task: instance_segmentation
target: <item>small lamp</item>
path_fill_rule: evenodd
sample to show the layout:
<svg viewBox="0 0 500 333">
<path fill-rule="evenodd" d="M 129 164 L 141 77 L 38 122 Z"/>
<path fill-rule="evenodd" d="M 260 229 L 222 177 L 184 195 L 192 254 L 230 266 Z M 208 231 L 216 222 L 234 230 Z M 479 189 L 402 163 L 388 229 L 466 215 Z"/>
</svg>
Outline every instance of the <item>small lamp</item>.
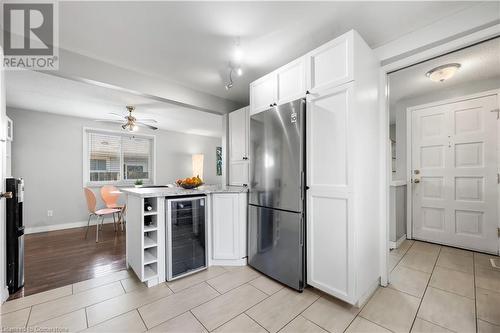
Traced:
<svg viewBox="0 0 500 333">
<path fill-rule="evenodd" d="M 193 154 L 192 157 L 192 168 L 193 176 L 199 176 L 202 180 L 203 178 L 203 167 L 204 155 L 202 154 Z"/>
</svg>

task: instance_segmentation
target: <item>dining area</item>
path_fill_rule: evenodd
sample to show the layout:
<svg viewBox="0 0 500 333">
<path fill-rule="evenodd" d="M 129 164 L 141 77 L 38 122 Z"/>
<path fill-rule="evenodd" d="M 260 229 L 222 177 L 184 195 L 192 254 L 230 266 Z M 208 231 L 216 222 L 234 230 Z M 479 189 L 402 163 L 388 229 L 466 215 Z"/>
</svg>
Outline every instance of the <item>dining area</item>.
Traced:
<svg viewBox="0 0 500 333">
<path fill-rule="evenodd" d="M 116 232 L 125 232 L 125 219 L 126 205 L 123 200 L 122 195 L 123 194 L 116 186 L 110 185 L 105 185 L 94 190 L 88 186 L 83 188 L 88 211 L 88 216 L 87 225 L 85 233 L 85 239 L 87 239 L 90 227 L 92 222 L 95 221 L 96 229 L 96 235 L 95 242 L 99 243 L 99 232 L 103 230 L 105 218 L 109 218 L 112 219 L 115 234 Z M 95 192 L 99 194 L 101 200 L 99 200 Z"/>
</svg>

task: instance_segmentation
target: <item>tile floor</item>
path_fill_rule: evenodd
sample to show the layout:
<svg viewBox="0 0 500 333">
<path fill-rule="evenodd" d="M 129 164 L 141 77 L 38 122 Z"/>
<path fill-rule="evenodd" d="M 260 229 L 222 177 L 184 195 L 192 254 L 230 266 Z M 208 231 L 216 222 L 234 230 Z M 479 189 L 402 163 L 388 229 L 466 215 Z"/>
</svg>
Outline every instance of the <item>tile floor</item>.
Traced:
<svg viewBox="0 0 500 333">
<path fill-rule="evenodd" d="M 165 283 L 148 289 L 138 281 L 131 272 L 122 271 L 7 302 L 1 308 L 1 325 L 4 330 L 11 328 L 43 329 L 50 328 L 73 332 L 145 332 L 333 332 L 500 332 L 500 270 L 493 269 L 489 264 L 487 255 L 419 242 L 405 241 L 400 248 L 389 254 L 392 283 L 386 288 L 380 288 L 360 310 L 310 288 L 301 293 L 288 289 L 248 267 L 212 267 L 200 273 L 169 283 Z"/>
</svg>

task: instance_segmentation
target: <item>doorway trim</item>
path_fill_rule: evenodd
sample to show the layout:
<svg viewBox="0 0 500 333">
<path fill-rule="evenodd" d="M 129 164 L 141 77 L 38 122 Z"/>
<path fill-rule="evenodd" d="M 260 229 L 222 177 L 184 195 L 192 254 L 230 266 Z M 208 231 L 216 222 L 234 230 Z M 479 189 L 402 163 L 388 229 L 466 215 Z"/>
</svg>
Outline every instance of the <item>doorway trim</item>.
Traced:
<svg viewBox="0 0 500 333">
<path fill-rule="evenodd" d="M 381 134 L 381 162 L 382 167 L 380 172 L 381 186 L 380 217 L 380 229 L 379 238 L 381 246 L 379 256 L 381 285 L 386 287 L 389 282 L 390 273 L 388 264 L 389 246 L 389 201 L 392 164 L 388 140 L 390 124 L 389 113 L 389 82 L 388 77 L 389 73 L 405 68 L 430 59 L 486 40 L 491 38 L 500 36 L 500 23 L 496 25 L 477 31 L 451 41 L 445 43 L 408 56 L 393 63 L 387 64 L 381 67 L 379 81 L 380 112 L 381 116 L 380 126 Z M 398 55 L 394 54 L 387 58 Z M 410 239 L 411 235 L 407 234 Z"/>
<path fill-rule="evenodd" d="M 495 89 L 466 95 L 459 97 L 451 98 L 414 106 L 408 107 L 406 110 L 406 163 L 407 205 L 407 237 L 411 239 L 413 238 L 413 198 L 412 175 L 412 112 L 418 110 L 425 108 L 432 107 L 454 103 L 489 96 L 497 96 L 497 105 L 500 110 L 500 89 Z M 497 200 L 497 210 L 500 217 L 500 184 L 497 184 L 497 191 L 498 195 Z M 500 173 L 500 147 L 497 150 L 497 173 Z M 500 120 L 498 120 L 497 127 L 498 127 L 497 138 L 500 145 Z M 500 238 L 498 244 L 497 255 L 500 250 Z M 498 221 L 497 227 L 500 228 L 500 221 Z"/>
</svg>

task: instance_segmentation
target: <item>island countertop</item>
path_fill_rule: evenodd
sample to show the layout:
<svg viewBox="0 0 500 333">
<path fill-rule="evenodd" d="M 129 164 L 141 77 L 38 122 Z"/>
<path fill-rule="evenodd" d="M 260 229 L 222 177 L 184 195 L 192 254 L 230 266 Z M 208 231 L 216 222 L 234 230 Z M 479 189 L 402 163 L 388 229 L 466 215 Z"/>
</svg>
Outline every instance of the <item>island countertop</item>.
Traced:
<svg viewBox="0 0 500 333">
<path fill-rule="evenodd" d="M 180 196 L 185 195 L 207 194 L 216 193 L 244 193 L 248 192 L 248 188 L 243 186 L 209 185 L 203 185 L 195 189 L 185 189 L 177 186 L 171 187 L 163 187 L 123 188 L 119 190 L 129 195 L 145 198 L 158 197 Z"/>
</svg>

